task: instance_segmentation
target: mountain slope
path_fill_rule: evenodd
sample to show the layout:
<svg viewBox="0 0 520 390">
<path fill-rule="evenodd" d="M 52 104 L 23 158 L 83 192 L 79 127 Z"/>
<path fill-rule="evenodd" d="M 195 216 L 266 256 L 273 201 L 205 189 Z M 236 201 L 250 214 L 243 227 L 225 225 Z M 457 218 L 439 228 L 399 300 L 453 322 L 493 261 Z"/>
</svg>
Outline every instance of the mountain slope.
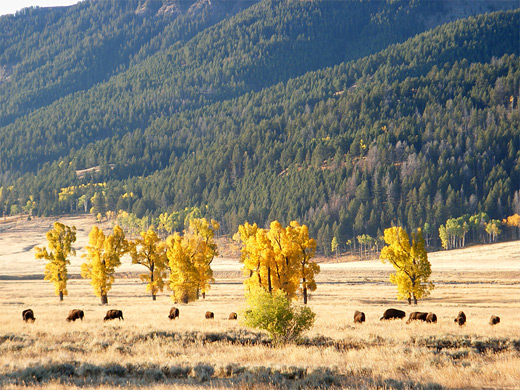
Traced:
<svg viewBox="0 0 520 390">
<path fill-rule="evenodd" d="M 217 2 L 212 7 L 203 1 L 197 0 L 182 1 L 162 0 L 143 2 L 138 0 L 112 1 L 84 1 L 74 6 L 51 9 L 28 8 L 18 14 L 0 17 L 0 76 L 0 124 L 8 124 L 15 119 L 72 93 L 91 88 L 96 84 L 107 80 L 113 75 L 124 71 L 128 66 L 152 55 L 159 50 L 188 40 L 204 29 L 254 3 L 254 1 L 237 1 Z"/>
<path fill-rule="evenodd" d="M 260 52 L 261 43 L 241 49 L 232 32 L 238 37 L 257 31 L 268 31 L 267 22 L 260 28 L 240 30 L 240 21 L 255 19 L 250 15 L 265 15 L 265 8 L 272 9 L 273 3 L 261 3 L 200 33 L 182 45 L 158 53 L 88 91 L 70 96 L 2 129 L 2 142 L 12 146 L 2 150 L 3 190 L 0 196 L 6 212 L 15 205 L 23 206 L 30 194 L 37 203 L 35 212 L 44 215 L 78 211 L 86 199 L 96 199 L 93 212 L 128 210 L 140 216 L 197 206 L 222 223 L 223 232 L 232 232 L 246 220 L 263 224 L 275 218 L 285 223 L 295 218 L 309 225 L 323 252 L 328 253 L 333 235 L 343 243 L 362 234 L 379 235 L 384 228 L 396 223 L 408 228 L 429 227 L 431 234 L 450 217 L 486 211 L 491 218 L 504 218 L 520 209 L 520 152 L 518 95 L 520 88 L 519 43 L 520 10 L 478 16 L 444 25 L 359 60 L 322 68 L 276 84 L 278 75 L 262 79 L 246 77 L 253 73 L 248 56 L 235 61 L 235 54 Z M 36 175 L 29 173 L 16 180 L 17 176 L 45 159 Z M 289 64 L 282 50 L 270 58 L 278 64 Z M 287 53 L 296 59 L 311 52 L 301 47 Z M 326 33 L 310 34 L 318 47 Z M 197 97 L 195 90 L 210 86 L 215 89 Z M 226 38 L 230 37 L 228 52 L 219 56 Z M 76 170 L 94 167 L 89 173 L 79 176 Z M 289 8 L 275 8 L 281 14 Z"/>
<path fill-rule="evenodd" d="M 101 72 L 97 67 L 105 62 L 102 54 L 124 39 L 120 37 L 144 34 L 150 23 L 141 13 L 130 12 L 138 5 L 134 2 L 114 3 L 123 8 L 107 30 L 106 41 L 101 40 L 99 52 L 94 56 L 81 52 L 83 57 L 64 65 L 59 63 L 50 66 L 76 82 L 61 78 L 55 82 L 39 67 L 31 79 L 34 85 L 50 80 L 43 88 L 24 87 L 12 82 L 2 88 L 7 107 L 5 121 L 47 103 L 47 106 L 0 129 L 0 141 L 5 147 L 0 152 L 0 170 L 12 174 L 34 171 L 43 163 L 63 158 L 71 148 L 79 149 L 91 142 L 147 127 L 156 118 L 235 97 L 264 88 L 310 71 L 375 52 L 390 43 L 398 42 L 423 30 L 430 23 L 425 16 L 446 15 L 444 2 L 417 1 L 405 2 L 286 2 L 264 1 L 209 28 L 210 23 L 192 23 L 190 18 L 178 18 L 167 27 L 162 27 L 167 21 L 162 19 L 164 15 L 151 12 L 156 34 L 162 29 L 173 29 L 162 50 L 137 62 L 126 70 L 129 57 L 142 47 L 144 38 L 121 48 L 125 55 L 112 55 L 113 65 Z M 88 15 L 104 14 L 97 9 L 106 3 L 88 2 L 83 5 Z M 81 66 L 68 72 L 62 66 L 90 61 L 97 57 L 96 66 Z M 95 29 L 84 33 L 86 42 L 98 41 Z M 104 82 L 97 83 L 111 74 L 115 68 L 123 70 Z M 113 34 L 123 22 L 127 28 L 114 38 Z M 74 14 L 65 20 L 81 26 L 81 20 L 76 20 Z M 215 2 L 229 8 L 230 2 Z M 84 79 L 91 80 L 88 85 L 80 86 Z M 189 29 L 193 39 L 186 35 L 184 29 Z M 70 54 L 64 49 L 62 56 L 68 58 Z M 23 83 L 27 83 L 25 75 L 21 76 Z M 252 3 L 236 2 L 244 6 Z"/>
</svg>

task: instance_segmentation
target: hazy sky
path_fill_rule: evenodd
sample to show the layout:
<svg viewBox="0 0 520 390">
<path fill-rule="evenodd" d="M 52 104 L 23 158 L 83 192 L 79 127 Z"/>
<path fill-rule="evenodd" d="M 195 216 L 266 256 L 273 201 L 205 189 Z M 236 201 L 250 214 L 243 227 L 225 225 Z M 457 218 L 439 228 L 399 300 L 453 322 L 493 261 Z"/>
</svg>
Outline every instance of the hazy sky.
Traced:
<svg viewBox="0 0 520 390">
<path fill-rule="evenodd" d="M 34 6 L 46 7 L 61 6 L 71 5 L 76 3 L 81 0 L 0 0 L 0 15 L 11 14 L 15 13 L 15 12 L 27 7 Z"/>
</svg>

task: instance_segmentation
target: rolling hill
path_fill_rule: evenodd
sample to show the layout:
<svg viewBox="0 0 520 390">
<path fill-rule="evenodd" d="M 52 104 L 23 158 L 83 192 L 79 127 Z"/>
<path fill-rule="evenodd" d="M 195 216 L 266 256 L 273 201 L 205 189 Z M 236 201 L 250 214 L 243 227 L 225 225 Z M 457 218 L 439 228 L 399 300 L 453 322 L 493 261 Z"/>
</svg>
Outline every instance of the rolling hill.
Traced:
<svg viewBox="0 0 520 390">
<path fill-rule="evenodd" d="M 432 236 L 448 218 L 483 212 L 498 220 L 520 211 L 519 65 L 519 10 L 488 12 L 498 7 L 515 8 L 515 2 L 484 2 L 480 3 L 412 1 L 395 2 L 147 1 L 123 2 L 87 1 L 66 9 L 30 9 L 13 16 L 0 18 L 0 144 L 0 198 L 5 214 L 19 212 L 33 198 L 35 215 L 55 215 L 82 211 L 81 200 L 96 199 L 92 212 L 127 210 L 140 217 L 194 206 L 221 222 L 223 233 L 231 233 L 246 220 L 263 225 L 274 218 L 286 223 L 294 218 L 308 224 L 325 254 L 330 251 L 330 240 L 336 235 L 343 243 L 363 233 L 378 237 L 384 228 L 396 223 L 408 228 L 427 227 Z"/>
</svg>

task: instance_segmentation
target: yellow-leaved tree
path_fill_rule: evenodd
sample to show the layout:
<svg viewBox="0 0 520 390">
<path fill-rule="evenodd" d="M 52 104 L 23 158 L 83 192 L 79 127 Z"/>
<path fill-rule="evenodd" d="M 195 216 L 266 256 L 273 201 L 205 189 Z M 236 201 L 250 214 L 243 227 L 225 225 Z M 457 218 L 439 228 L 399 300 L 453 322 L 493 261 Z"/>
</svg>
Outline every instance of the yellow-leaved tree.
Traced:
<svg viewBox="0 0 520 390">
<path fill-rule="evenodd" d="M 269 293 L 280 290 L 289 298 L 295 298 L 299 290 L 302 294 L 305 305 L 308 299 L 308 291 L 314 291 L 317 287 L 313 276 L 320 272 L 319 266 L 310 260 L 315 256 L 316 244 L 314 239 L 309 238 L 307 227 L 295 221 L 285 228 L 277 221 L 273 221 L 268 230 L 258 228 L 256 224 L 251 225 L 247 223 L 239 226 L 239 230 L 234 236 L 234 240 L 240 243 L 241 249 L 241 260 L 244 264 L 244 274 L 247 278 L 244 282 L 248 291 L 257 286 L 264 288 Z"/>
<path fill-rule="evenodd" d="M 383 263 L 390 263 L 394 268 L 396 272 L 390 275 L 390 281 L 398 287 L 398 299 L 408 299 L 409 305 L 413 299 L 414 304 L 417 304 L 417 300 L 428 296 L 434 287 L 433 283 L 429 279 L 431 272 L 431 266 L 426 251 L 421 229 L 418 229 L 416 233 L 412 233 L 412 243 L 404 229 L 400 227 L 393 227 L 384 230 L 384 240 L 387 245 L 381 251 L 380 258 Z"/>
<path fill-rule="evenodd" d="M 290 233 L 288 234 L 289 228 L 285 228 L 277 221 L 273 221 L 267 234 L 271 244 L 274 261 L 272 265 L 273 270 L 272 274 L 273 286 L 275 290 L 283 290 L 287 297 L 291 299 L 295 297 L 299 285 L 298 264 L 296 257 L 296 247 L 291 239 Z"/>
<path fill-rule="evenodd" d="M 512 235 L 511 239 L 515 239 L 520 237 L 520 215 L 518 214 L 514 214 L 503 220 L 502 223 L 507 226 L 511 228 Z"/>
<path fill-rule="evenodd" d="M 244 265 L 243 272 L 247 279 L 243 281 L 248 291 L 257 286 L 262 287 L 270 293 L 273 291 L 273 271 L 275 262 L 274 257 L 274 252 L 270 238 L 268 236 L 268 230 L 259 228 L 256 223 L 252 225 L 246 222 L 244 225 L 240 225 L 238 231 L 234 236 L 234 240 L 241 244 L 241 260 Z"/>
<path fill-rule="evenodd" d="M 175 302 L 181 302 L 186 303 L 197 300 L 198 296 L 198 273 L 192 260 L 193 252 L 188 240 L 177 232 L 167 238 L 167 256 L 169 260 L 170 273 L 169 280 L 169 286 L 173 293 L 172 298 Z"/>
<path fill-rule="evenodd" d="M 303 303 L 307 305 L 308 295 L 308 291 L 315 291 L 317 287 L 315 280 L 315 275 L 319 274 L 320 270 L 319 265 L 310 260 L 315 256 L 316 250 L 316 241 L 312 238 L 309 237 L 308 227 L 305 225 L 301 225 L 296 221 L 291 221 L 289 233 L 296 247 L 295 255 L 296 255 L 298 266 L 298 274 L 301 284 L 301 289 L 303 297 Z"/>
<path fill-rule="evenodd" d="M 200 293 L 204 299 L 206 294 L 210 287 L 210 283 L 214 282 L 211 266 L 214 257 L 218 255 L 218 249 L 214 239 L 215 232 L 219 229 L 219 224 L 213 220 L 209 221 L 204 218 L 194 218 L 189 221 L 189 226 L 184 232 L 182 237 L 178 232 L 169 237 L 167 241 L 167 255 L 169 262 L 170 271 L 169 286 L 173 293 L 173 300 L 186 303 L 197 300 Z"/>
<path fill-rule="evenodd" d="M 210 283 L 214 282 L 213 273 L 211 266 L 212 261 L 218 254 L 218 248 L 214 238 L 215 234 L 220 227 L 219 223 L 213 219 L 209 221 L 204 218 L 195 218 L 190 220 L 189 227 L 185 234 L 195 250 L 196 255 L 193 257 L 194 263 L 198 276 L 198 289 L 205 300 L 205 294 L 210 288 Z"/>
<path fill-rule="evenodd" d="M 91 284 L 94 290 L 95 295 L 101 298 L 101 304 L 108 304 L 108 292 L 111 288 L 114 280 L 115 269 L 121 265 L 120 258 L 130 249 L 123 230 L 120 226 L 116 225 L 113 230 L 113 234 L 105 236 L 102 229 L 94 226 L 89 234 L 89 243 L 87 246 L 87 253 L 82 256 L 88 260 L 81 265 L 81 277 L 91 279 Z"/>
<path fill-rule="evenodd" d="M 140 275 L 141 280 L 147 283 L 147 291 L 152 294 L 152 299 L 156 301 L 156 296 L 159 291 L 163 291 L 167 265 L 166 248 L 165 244 L 157 235 L 153 227 L 151 227 L 145 232 L 141 232 L 140 237 L 130 243 L 130 253 L 133 264 L 139 264 L 145 266 L 150 272 Z"/>
<path fill-rule="evenodd" d="M 70 264 L 69 255 L 75 255 L 76 252 L 72 245 L 76 240 L 76 230 L 75 226 L 70 227 L 58 222 L 54 222 L 54 228 L 47 232 L 46 236 L 48 243 L 49 251 L 45 248 L 36 247 L 35 259 L 44 259 L 49 262 L 45 265 L 44 279 L 53 283 L 55 287 L 55 294 L 60 296 L 60 301 L 63 301 L 63 297 L 68 294 L 67 289 L 67 282 L 68 278 L 67 267 Z"/>
</svg>

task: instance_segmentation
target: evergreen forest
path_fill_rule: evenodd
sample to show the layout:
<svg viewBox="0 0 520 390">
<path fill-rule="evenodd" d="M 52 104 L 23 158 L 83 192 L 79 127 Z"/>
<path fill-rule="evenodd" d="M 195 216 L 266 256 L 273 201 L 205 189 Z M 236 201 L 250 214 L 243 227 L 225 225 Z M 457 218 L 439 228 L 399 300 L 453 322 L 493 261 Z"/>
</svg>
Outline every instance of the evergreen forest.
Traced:
<svg viewBox="0 0 520 390">
<path fill-rule="evenodd" d="M 373 241 L 376 246 L 386 227 L 422 228 L 428 246 L 446 247 L 498 236 L 498 231 L 482 235 L 486 225 L 520 213 L 520 7 L 518 2 L 489 1 L 483 2 L 408 0 L 388 1 L 86 0 L 66 8 L 31 8 L 0 18 L 0 205 L 3 218 L 12 215 L 52 216 L 74 213 L 135 216 L 153 223 L 160 215 L 190 212 L 220 222 L 220 233 L 232 235 L 245 221 L 266 228 L 274 219 L 287 226 L 294 219 L 307 226 L 321 253 L 329 256 L 333 239 L 341 250 Z M 466 226 L 474 232 L 460 241 L 449 226 Z"/>
</svg>

